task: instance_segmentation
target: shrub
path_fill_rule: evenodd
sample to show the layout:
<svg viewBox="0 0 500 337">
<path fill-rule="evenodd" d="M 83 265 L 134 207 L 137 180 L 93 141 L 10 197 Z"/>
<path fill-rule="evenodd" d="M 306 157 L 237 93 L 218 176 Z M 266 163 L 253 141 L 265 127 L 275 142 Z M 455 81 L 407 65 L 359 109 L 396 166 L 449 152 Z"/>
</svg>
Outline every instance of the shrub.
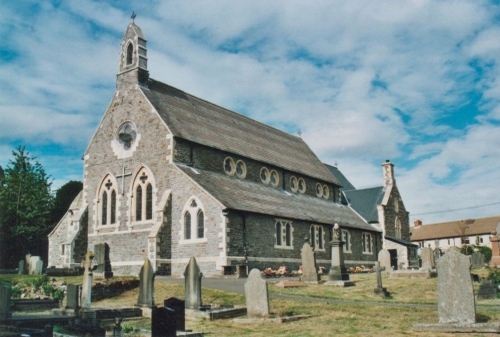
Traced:
<svg viewBox="0 0 500 337">
<path fill-rule="evenodd" d="M 20 288 L 16 285 L 16 286 L 11 287 L 11 297 L 14 298 L 20 298 L 22 293 Z"/>
<path fill-rule="evenodd" d="M 494 268 L 488 268 L 489 273 L 488 274 L 487 279 L 492 281 L 496 284 L 500 284 L 500 269 Z"/>
<path fill-rule="evenodd" d="M 53 292 L 54 294 L 55 288 L 50 284 L 46 284 L 48 283 L 42 285 L 42 287 L 43 293 L 48 296 L 52 296 Z"/>
<path fill-rule="evenodd" d="M 484 256 L 485 263 L 489 263 L 492 257 L 492 252 L 491 248 L 490 248 L 486 246 L 476 246 L 479 250 Z"/>
<path fill-rule="evenodd" d="M 64 299 L 64 291 L 60 289 L 56 289 L 52 294 L 52 298 L 61 301 Z"/>
<path fill-rule="evenodd" d="M 460 248 L 460 252 L 465 255 L 472 255 L 474 251 L 474 250 L 473 246 L 465 244 Z"/>
<path fill-rule="evenodd" d="M 44 275 L 40 277 L 35 279 L 31 282 L 32 285 L 36 292 L 37 291 L 41 288 L 42 285 L 47 283 L 48 281 L 48 276 L 46 275 Z"/>
<path fill-rule="evenodd" d="M 133 326 L 132 326 L 125 324 L 124 324 L 122 328 L 122 332 L 125 333 L 129 333 L 133 331 L 134 330 Z"/>
</svg>

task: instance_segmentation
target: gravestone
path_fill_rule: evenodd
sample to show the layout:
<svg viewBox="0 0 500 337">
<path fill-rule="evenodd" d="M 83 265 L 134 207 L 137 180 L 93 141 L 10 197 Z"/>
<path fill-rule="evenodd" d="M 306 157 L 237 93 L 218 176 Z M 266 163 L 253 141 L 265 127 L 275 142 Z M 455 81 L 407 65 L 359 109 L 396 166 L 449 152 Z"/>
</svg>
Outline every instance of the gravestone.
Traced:
<svg viewBox="0 0 500 337">
<path fill-rule="evenodd" d="M 491 280 L 483 280 L 478 291 L 477 298 L 480 299 L 496 299 L 497 297 L 497 285 Z"/>
<path fill-rule="evenodd" d="M 152 309 L 151 324 L 151 337 L 177 337 L 176 330 L 175 314 L 172 309 L 161 307 Z"/>
<path fill-rule="evenodd" d="M 442 252 L 440 248 L 438 247 L 434 250 L 433 254 L 434 252 L 434 264 L 436 264 L 438 260 L 442 255 Z"/>
<path fill-rule="evenodd" d="M 25 265 L 25 261 L 24 260 L 20 260 L 18 263 L 18 274 L 24 274 Z"/>
<path fill-rule="evenodd" d="M 36 264 L 40 259 L 40 256 L 30 256 L 29 270 L 29 274 L 32 275 L 34 275 L 35 274 Z"/>
<path fill-rule="evenodd" d="M 97 268 L 94 273 L 94 277 L 99 277 L 107 279 L 113 277 L 113 274 L 111 266 L 111 262 L 109 258 L 109 253 L 110 249 L 108 243 L 95 244 L 94 249 L 95 259 L 97 264 Z"/>
<path fill-rule="evenodd" d="M 34 275 L 42 275 L 43 269 L 43 261 L 41 260 L 37 260 L 35 266 L 34 271 Z"/>
<path fill-rule="evenodd" d="M 123 319 L 122 317 L 115 317 L 115 324 L 113 327 L 113 337 L 122 337 L 122 328 L 121 323 Z"/>
<path fill-rule="evenodd" d="M 433 250 L 429 247 L 423 247 L 421 253 L 422 264 L 421 269 L 423 270 L 427 270 L 434 269 L 435 267 Z"/>
<path fill-rule="evenodd" d="M 305 242 L 301 250 L 302 265 L 302 269 L 301 282 L 307 283 L 318 284 L 320 278 L 317 272 L 317 268 L 315 256 L 315 252 L 314 251 L 307 241 Z"/>
<path fill-rule="evenodd" d="M 174 314 L 174 318 L 176 323 L 176 329 L 179 331 L 184 331 L 185 329 L 185 301 L 174 297 L 164 300 L 164 307 L 173 310 Z"/>
<path fill-rule="evenodd" d="M 136 306 L 143 307 L 152 308 L 154 305 L 154 272 L 150 260 L 146 258 L 144 263 L 141 268 L 139 276 L 140 276 L 140 281 L 138 298 Z"/>
<path fill-rule="evenodd" d="M 378 256 L 378 260 L 380 263 L 380 267 L 383 269 L 381 270 L 390 271 L 391 269 L 391 256 L 389 250 L 385 249 L 383 249 L 379 252 Z"/>
<path fill-rule="evenodd" d="M 184 273 L 185 281 L 185 308 L 198 310 L 202 306 L 201 291 L 201 280 L 203 275 L 194 257 L 191 257 L 190 261 L 186 268 Z"/>
<path fill-rule="evenodd" d="M 65 307 L 66 309 L 70 309 L 77 310 L 79 307 L 79 303 L 80 287 L 81 286 L 72 284 L 68 284 L 66 288 L 66 303 Z"/>
<path fill-rule="evenodd" d="M 93 251 L 87 251 L 85 260 L 82 264 L 83 269 L 84 267 L 84 272 L 82 289 L 81 300 L 81 306 L 84 308 L 91 308 L 91 291 L 92 287 L 93 267 L 92 261 L 94 257 Z"/>
<path fill-rule="evenodd" d="M 11 317 L 10 307 L 11 291 L 11 290 L 10 286 L 5 286 L 1 285 L 0 288 L 0 320 Z"/>
<path fill-rule="evenodd" d="M 245 284 L 245 289 L 247 312 L 247 318 L 261 318 L 269 316 L 269 307 L 268 286 L 266 281 L 262 277 L 261 272 L 257 269 L 252 269 Z"/>
<path fill-rule="evenodd" d="M 475 252 L 471 255 L 472 261 L 472 268 L 480 268 L 484 267 L 485 263 L 484 259 L 484 255 L 480 252 Z"/>
<path fill-rule="evenodd" d="M 470 256 L 464 256 L 456 247 L 451 247 L 443 257 L 439 259 L 437 267 L 438 273 L 438 307 L 439 323 L 451 323 L 468 324 L 475 323 L 475 305 L 472 281 L 470 274 L 471 262 Z"/>
<path fill-rule="evenodd" d="M 377 294 L 382 295 L 386 297 L 390 297 L 390 293 L 383 287 L 382 282 L 382 272 L 381 268 L 380 263 L 378 260 L 376 263 L 376 272 L 377 284 L 377 288 L 374 289 L 374 293 Z"/>
<path fill-rule="evenodd" d="M 334 229 L 333 238 L 330 243 L 331 249 L 331 265 L 330 270 L 328 274 L 328 280 L 324 285 L 341 287 L 354 286 L 354 282 L 349 281 L 349 274 L 348 274 L 344 264 L 343 247 L 344 243 L 341 239 L 340 232 L 340 227 L 335 223 Z"/>
<path fill-rule="evenodd" d="M 31 266 L 30 268 L 31 258 L 31 254 L 26 254 L 25 259 L 24 274 L 30 274 Z"/>
</svg>

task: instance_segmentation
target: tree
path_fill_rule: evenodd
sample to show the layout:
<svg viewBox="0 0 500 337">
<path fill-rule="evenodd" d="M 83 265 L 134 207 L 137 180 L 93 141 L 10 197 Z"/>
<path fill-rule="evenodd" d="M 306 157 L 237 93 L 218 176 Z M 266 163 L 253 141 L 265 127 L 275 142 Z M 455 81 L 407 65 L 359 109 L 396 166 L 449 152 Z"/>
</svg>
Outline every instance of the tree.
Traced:
<svg viewBox="0 0 500 337">
<path fill-rule="evenodd" d="M 62 218 L 67 211 L 72 202 L 79 193 L 83 188 L 82 182 L 76 181 L 70 181 L 59 188 L 56 193 L 51 214 L 51 224 L 53 228 Z"/>
<path fill-rule="evenodd" d="M 43 254 L 46 250 L 47 236 L 50 230 L 50 212 L 52 207 L 53 197 L 51 193 L 51 181 L 40 163 L 26 151 L 24 146 L 20 146 L 12 152 L 14 158 L 9 163 L 5 169 L 0 191 L 0 211 L 2 215 L 0 232 L 4 240 L 0 248 L 0 267 L 16 267 L 19 260 L 23 258 L 26 253 L 40 255 L 46 260 Z"/>
</svg>

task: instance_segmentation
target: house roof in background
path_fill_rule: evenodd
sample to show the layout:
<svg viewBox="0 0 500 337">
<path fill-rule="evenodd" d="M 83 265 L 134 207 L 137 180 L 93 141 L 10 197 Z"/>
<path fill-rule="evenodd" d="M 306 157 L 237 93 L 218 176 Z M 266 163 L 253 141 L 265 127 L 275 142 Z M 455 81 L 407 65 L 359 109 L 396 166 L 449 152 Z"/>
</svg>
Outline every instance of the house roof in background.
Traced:
<svg viewBox="0 0 500 337">
<path fill-rule="evenodd" d="M 282 168 L 327 182 L 340 185 L 336 179 L 301 138 L 287 133 L 189 94 L 166 84 L 150 79 L 147 87 L 141 89 L 172 132 L 174 136 L 231 153 L 239 155 Z"/>
<path fill-rule="evenodd" d="M 411 239 L 412 242 L 436 239 L 457 237 L 489 234 L 496 229 L 497 226 L 500 221 L 500 216 L 493 216 L 484 218 L 474 219 L 458 220 L 440 223 L 422 225 L 418 227 L 411 227 L 410 229 L 412 234 Z"/>
</svg>

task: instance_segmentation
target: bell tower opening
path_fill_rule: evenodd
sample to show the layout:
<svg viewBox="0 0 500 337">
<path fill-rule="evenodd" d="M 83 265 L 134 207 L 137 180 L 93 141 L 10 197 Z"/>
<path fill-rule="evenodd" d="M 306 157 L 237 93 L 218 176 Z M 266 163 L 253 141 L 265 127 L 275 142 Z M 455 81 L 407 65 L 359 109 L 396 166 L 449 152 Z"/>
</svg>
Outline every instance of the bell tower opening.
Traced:
<svg viewBox="0 0 500 337">
<path fill-rule="evenodd" d="M 147 49 L 146 45 L 147 41 L 139 26 L 132 22 L 129 24 L 121 42 L 121 46 L 119 66 L 119 71 L 117 75 L 117 90 L 123 90 L 134 87 L 136 84 L 147 87 L 149 79 L 149 73 L 147 69 Z"/>
<path fill-rule="evenodd" d="M 133 44 L 131 43 L 129 43 L 127 49 L 126 64 L 127 66 L 132 64 L 133 58 Z"/>
</svg>

